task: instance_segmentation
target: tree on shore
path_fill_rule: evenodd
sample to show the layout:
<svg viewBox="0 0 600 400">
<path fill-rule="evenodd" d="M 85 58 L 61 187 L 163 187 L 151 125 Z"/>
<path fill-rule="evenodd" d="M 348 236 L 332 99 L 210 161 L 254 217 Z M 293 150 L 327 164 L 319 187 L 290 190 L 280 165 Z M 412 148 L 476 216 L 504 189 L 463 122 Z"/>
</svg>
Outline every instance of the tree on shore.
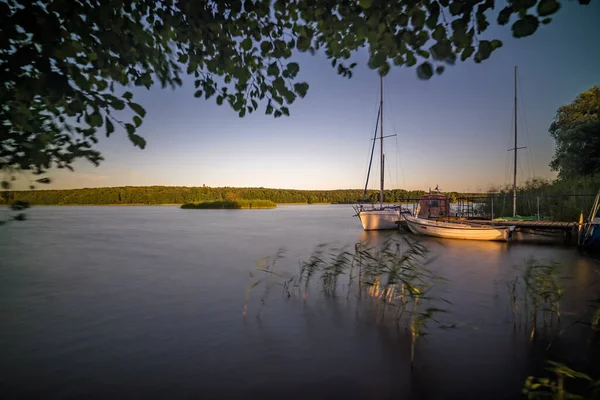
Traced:
<svg viewBox="0 0 600 400">
<path fill-rule="evenodd" d="M 600 86 L 595 86 L 584 92 L 580 93 L 571 104 L 561 106 L 558 110 L 555 119 L 548 130 L 556 142 L 555 152 L 550 167 L 559 173 L 559 178 L 569 178 L 592 175 L 600 173 Z"/>
<path fill-rule="evenodd" d="M 510 25 L 514 38 L 530 36 L 543 24 L 551 23 L 551 16 L 561 8 L 558 0 L 510 0 L 499 8 L 496 0 L 81 0 L 0 0 L 0 80 L 0 170 L 27 170 L 39 175 L 52 166 L 71 169 L 73 161 L 82 158 L 97 164 L 103 159 L 95 146 L 100 132 L 110 136 L 118 128 L 124 130 L 135 147 L 145 148 L 146 141 L 137 133 L 147 112 L 126 88 L 160 86 L 175 88 L 182 85 L 182 75 L 194 76 L 195 97 L 212 98 L 219 105 L 226 103 L 241 117 L 260 109 L 276 117 L 290 114 L 289 105 L 307 93 L 309 83 L 296 81 L 301 66 L 289 60 L 294 52 L 324 53 L 339 74 L 349 78 L 356 64 L 351 58 L 361 47 L 369 50 L 368 66 L 385 76 L 393 65 L 415 68 L 420 79 L 429 79 L 460 59 L 482 62 L 503 44 L 498 39 L 487 40 L 482 36 L 494 18 L 499 25 Z M 123 120 L 120 112 L 128 107 L 135 115 L 129 120 Z M 579 4 L 588 4 L 590 0 L 579 0 Z"/>
</svg>

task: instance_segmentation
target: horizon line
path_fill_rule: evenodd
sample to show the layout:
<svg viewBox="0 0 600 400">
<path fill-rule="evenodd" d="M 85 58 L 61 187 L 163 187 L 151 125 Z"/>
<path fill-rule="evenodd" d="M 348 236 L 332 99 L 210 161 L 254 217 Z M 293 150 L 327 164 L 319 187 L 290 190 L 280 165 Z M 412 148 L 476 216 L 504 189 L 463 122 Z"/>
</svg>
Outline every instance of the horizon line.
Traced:
<svg viewBox="0 0 600 400">
<path fill-rule="evenodd" d="M 102 186 L 90 187 L 68 188 L 51 188 L 45 189 L 43 188 L 27 189 L 20 190 L 16 189 L 7 190 L 8 192 L 12 191 L 19 192 L 48 191 L 71 190 L 100 189 L 127 188 L 163 187 L 172 188 L 201 188 L 224 189 L 256 189 L 279 190 L 313 191 L 325 191 L 364 190 L 364 188 L 352 188 L 330 189 L 304 189 L 290 188 L 274 187 L 252 186 L 211 186 L 205 185 L 201 186 L 191 185 L 193 186 L 177 185 L 125 185 L 121 186 Z M 471 191 L 449 190 L 439 190 L 443 193 L 449 193 L 453 192 L 458 193 L 487 193 L 499 190 L 490 188 L 484 191 Z M 383 189 L 386 190 L 399 190 L 408 192 L 411 191 L 431 191 L 431 188 L 425 189 L 413 189 L 393 188 Z M 380 189 L 369 189 L 366 191 L 374 192 L 378 192 Z M 502 185 L 499 186 L 501 189 Z"/>
</svg>

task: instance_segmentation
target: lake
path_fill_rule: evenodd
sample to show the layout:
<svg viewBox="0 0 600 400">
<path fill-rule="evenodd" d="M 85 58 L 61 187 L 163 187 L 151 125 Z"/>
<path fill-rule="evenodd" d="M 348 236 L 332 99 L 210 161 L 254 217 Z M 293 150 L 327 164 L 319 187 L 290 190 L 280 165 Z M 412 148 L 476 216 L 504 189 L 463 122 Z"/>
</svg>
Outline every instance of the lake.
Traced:
<svg viewBox="0 0 600 400">
<path fill-rule="evenodd" d="M 567 275 L 562 326 L 569 327 L 569 317 L 583 313 L 597 279 L 599 262 L 556 240 L 531 238 L 510 243 L 459 241 L 419 238 L 435 257 L 430 267 L 448 280 L 435 290 L 449 302 L 439 320 L 417 344 L 415 367 L 410 371 L 410 340 L 406 327 L 384 322 L 362 309 L 359 314 L 355 299 L 341 290 L 336 298 L 326 297 L 315 286 L 305 301 L 297 296 L 283 296 L 280 286 L 272 290 L 258 318 L 259 296 L 252 292 L 245 319 L 242 315 L 246 292 L 256 261 L 285 247 L 285 258 L 279 261 L 280 269 L 296 273 L 300 260 L 307 260 L 317 244 L 352 248 L 360 240 L 376 247 L 389 238 L 401 239 L 410 235 L 397 232 L 364 232 L 350 205 L 296 205 L 267 210 L 183 210 L 173 207 L 35 207 L 28 211 L 29 220 L 0 226 L 0 388 L 3 398 L 246 398 L 254 396 L 296 398 L 399 398 L 432 399 L 467 398 L 498 399 L 519 398 L 526 375 L 542 371 L 545 357 L 564 358 L 585 366 L 586 340 L 577 340 L 582 333 L 576 325 L 550 343 L 541 339 L 531 344 L 525 330 L 514 330 L 507 284 L 530 257 L 562 263 Z"/>
</svg>

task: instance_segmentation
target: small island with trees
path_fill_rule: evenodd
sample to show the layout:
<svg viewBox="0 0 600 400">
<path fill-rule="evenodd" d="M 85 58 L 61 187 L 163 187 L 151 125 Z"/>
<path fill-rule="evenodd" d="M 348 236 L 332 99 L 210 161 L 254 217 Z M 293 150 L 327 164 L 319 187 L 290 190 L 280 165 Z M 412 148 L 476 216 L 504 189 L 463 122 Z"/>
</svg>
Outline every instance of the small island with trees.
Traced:
<svg viewBox="0 0 600 400">
<path fill-rule="evenodd" d="M 182 209 L 267 209 L 276 208 L 276 203 L 269 200 L 227 200 L 223 201 L 209 201 L 198 203 L 186 203 L 181 206 Z"/>
</svg>

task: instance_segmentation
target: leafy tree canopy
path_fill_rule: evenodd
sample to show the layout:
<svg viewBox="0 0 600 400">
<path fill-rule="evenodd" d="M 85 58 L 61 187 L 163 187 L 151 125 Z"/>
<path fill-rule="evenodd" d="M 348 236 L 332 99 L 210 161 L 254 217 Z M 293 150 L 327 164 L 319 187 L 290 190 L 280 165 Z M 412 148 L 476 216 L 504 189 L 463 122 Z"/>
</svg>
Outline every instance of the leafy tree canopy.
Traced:
<svg viewBox="0 0 600 400">
<path fill-rule="evenodd" d="M 550 135 L 556 140 L 555 154 L 550 164 L 551 169 L 559 172 L 559 178 L 568 178 L 595 174 L 600 172 L 600 87 L 596 86 L 579 94 L 571 104 L 561 106 L 558 110 L 554 121 L 549 128 Z"/>
<path fill-rule="evenodd" d="M 484 40 L 480 35 L 487 29 L 492 17 L 502 26 L 511 23 L 512 35 L 517 38 L 531 35 L 561 7 L 557 0 L 509 0 L 495 13 L 496 0 L 138 0 L 0 0 L 0 121 L 0 168 L 28 170 L 41 174 L 52 165 L 68 169 L 76 158 L 83 158 L 97 164 L 103 159 L 94 147 L 99 133 L 112 134 L 117 126 L 122 127 L 134 145 L 144 149 L 146 141 L 137 134 L 146 112 L 126 88 L 134 86 L 150 88 L 154 85 L 176 87 L 182 84 L 181 77 L 186 74 L 194 77 L 195 97 L 212 98 L 220 105 L 226 102 L 242 117 L 259 109 L 276 117 L 289 114 L 289 105 L 307 93 L 308 83 L 296 81 L 300 66 L 289 59 L 294 52 L 323 52 L 340 75 L 350 78 L 356 63 L 350 61 L 358 48 L 367 48 L 370 55 L 368 66 L 385 76 L 393 65 L 415 67 L 419 78 L 426 79 L 458 60 L 485 61 L 502 43 L 498 40 Z M 119 111 L 129 108 L 136 115 L 130 120 L 121 120 Z M 590 0 L 578 0 L 583 5 Z"/>
</svg>

